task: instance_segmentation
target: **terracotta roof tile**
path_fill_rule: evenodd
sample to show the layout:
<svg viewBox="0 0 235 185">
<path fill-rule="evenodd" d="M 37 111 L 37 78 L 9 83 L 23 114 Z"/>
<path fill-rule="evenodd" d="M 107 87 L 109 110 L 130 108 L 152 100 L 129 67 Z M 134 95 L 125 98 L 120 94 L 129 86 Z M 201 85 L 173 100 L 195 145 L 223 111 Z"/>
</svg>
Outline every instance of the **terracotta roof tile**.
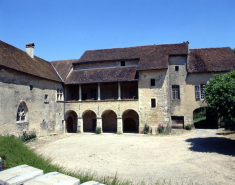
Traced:
<svg viewBox="0 0 235 185">
<path fill-rule="evenodd" d="M 61 77 L 64 80 L 64 82 L 69 73 L 72 67 L 72 63 L 75 63 L 79 61 L 79 59 L 75 59 L 73 60 L 67 60 L 53 61 L 51 62 L 54 66 Z"/>
<path fill-rule="evenodd" d="M 178 44 L 169 44 L 159 45 L 141 46 L 133 47 L 119 48 L 107 49 L 95 50 L 91 50 L 85 51 L 85 52 L 82 56 L 79 61 L 79 63 L 90 62 L 112 61 L 123 60 L 140 59 L 139 63 L 138 70 L 143 70 L 160 69 L 167 68 L 168 66 L 168 56 L 170 55 L 187 54 L 188 52 L 188 44 L 186 43 L 182 43 Z"/>
<path fill-rule="evenodd" d="M 26 52 L 25 52 L 19 49 L 0 40 L 0 65 L 22 72 L 36 76 L 55 81 L 57 81 L 61 82 L 60 78 L 57 74 L 51 63 L 40 58 L 36 56 L 35 55 L 33 60 Z"/>
<path fill-rule="evenodd" d="M 223 47 L 225 48 L 215 48 L 195 49 L 190 49 L 188 63 L 188 72 L 192 73 L 201 72 L 217 72 L 230 71 L 231 69 L 235 69 L 235 55 L 232 50 L 228 47 Z"/>
<path fill-rule="evenodd" d="M 68 84 L 76 84 L 81 83 L 79 84 L 89 83 L 108 82 L 128 81 L 135 81 L 136 69 L 136 67 L 131 66 L 127 67 L 117 67 L 97 68 L 87 69 L 73 70 L 72 72 L 66 80 L 65 83 Z"/>
</svg>

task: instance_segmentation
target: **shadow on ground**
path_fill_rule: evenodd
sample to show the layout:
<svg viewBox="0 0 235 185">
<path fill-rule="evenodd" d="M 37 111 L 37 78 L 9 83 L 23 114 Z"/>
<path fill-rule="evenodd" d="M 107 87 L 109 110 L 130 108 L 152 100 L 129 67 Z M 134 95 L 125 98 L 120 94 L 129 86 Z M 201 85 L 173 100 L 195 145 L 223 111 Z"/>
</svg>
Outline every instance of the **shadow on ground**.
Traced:
<svg viewBox="0 0 235 185">
<path fill-rule="evenodd" d="M 195 152 L 216 153 L 226 155 L 235 156 L 235 140 L 219 137 L 210 137 L 206 138 L 190 138 L 185 141 L 191 143 L 191 147 L 188 149 Z"/>
</svg>

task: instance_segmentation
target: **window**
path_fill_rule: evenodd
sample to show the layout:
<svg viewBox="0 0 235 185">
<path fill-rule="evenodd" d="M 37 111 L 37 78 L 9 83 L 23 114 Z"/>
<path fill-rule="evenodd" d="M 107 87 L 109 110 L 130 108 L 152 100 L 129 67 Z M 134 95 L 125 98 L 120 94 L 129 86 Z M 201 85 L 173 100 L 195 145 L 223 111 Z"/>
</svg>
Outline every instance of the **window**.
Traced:
<svg viewBox="0 0 235 185">
<path fill-rule="evenodd" d="M 45 94 L 44 97 L 44 103 L 49 103 L 48 98 L 48 94 Z"/>
<path fill-rule="evenodd" d="M 57 100 L 59 101 L 63 101 L 63 90 L 61 89 L 57 89 Z"/>
<path fill-rule="evenodd" d="M 172 88 L 172 98 L 175 99 L 180 99 L 180 90 L 178 85 L 173 85 Z"/>
<path fill-rule="evenodd" d="M 151 99 L 151 108 L 155 108 L 156 106 L 156 100 L 155 99 Z"/>
<path fill-rule="evenodd" d="M 30 85 L 30 90 L 33 90 L 33 85 Z"/>
<path fill-rule="evenodd" d="M 175 71 L 179 71 L 179 66 L 175 66 Z"/>
<path fill-rule="evenodd" d="M 125 66 L 125 61 L 121 61 L 121 66 Z"/>
<path fill-rule="evenodd" d="M 150 79 L 150 83 L 151 87 L 155 86 L 155 79 Z"/>
<path fill-rule="evenodd" d="M 195 95 L 196 101 L 203 100 L 205 98 L 205 94 L 204 87 L 205 89 L 205 84 L 201 84 L 199 85 L 195 85 Z"/>
<path fill-rule="evenodd" d="M 23 102 L 21 103 L 20 104 L 17 111 L 17 121 L 26 121 L 27 108 L 25 103 Z"/>
</svg>

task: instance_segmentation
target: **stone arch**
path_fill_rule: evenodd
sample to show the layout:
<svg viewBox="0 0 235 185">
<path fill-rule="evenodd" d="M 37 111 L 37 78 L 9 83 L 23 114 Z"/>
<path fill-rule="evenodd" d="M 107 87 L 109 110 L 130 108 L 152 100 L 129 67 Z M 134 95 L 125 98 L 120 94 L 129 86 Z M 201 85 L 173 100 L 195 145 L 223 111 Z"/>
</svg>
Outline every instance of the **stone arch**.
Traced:
<svg viewBox="0 0 235 185">
<path fill-rule="evenodd" d="M 218 118 L 217 117 L 216 110 L 214 108 L 208 107 L 199 107 L 195 109 L 194 108 L 193 115 L 193 120 L 195 128 L 218 128 L 218 124 L 217 122 Z"/>
<path fill-rule="evenodd" d="M 23 100 L 22 103 L 21 101 L 17 109 L 16 120 L 18 122 L 27 122 L 28 120 L 28 109 L 26 104 Z"/>
<path fill-rule="evenodd" d="M 83 131 L 86 132 L 95 132 L 97 123 L 97 118 L 96 113 L 92 110 L 87 110 L 85 111 L 84 111 L 82 115 L 83 121 Z"/>
<path fill-rule="evenodd" d="M 101 115 L 102 119 L 102 128 L 103 132 L 112 132 L 117 133 L 117 115 L 113 110 L 109 109 L 104 111 L 103 111 Z"/>
<path fill-rule="evenodd" d="M 138 113 L 134 110 L 130 109 L 126 110 L 125 110 L 122 115 L 123 125 L 123 131 L 124 133 L 131 132 L 138 133 L 139 131 L 139 117 Z"/>
<path fill-rule="evenodd" d="M 70 133 L 76 133 L 77 131 L 77 120 L 78 116 L 76 112 L 72 110 L 70 110 L 66 112 L 65 117 L 66 123 L 65 128 L 65 132 Z"/>
</svg>

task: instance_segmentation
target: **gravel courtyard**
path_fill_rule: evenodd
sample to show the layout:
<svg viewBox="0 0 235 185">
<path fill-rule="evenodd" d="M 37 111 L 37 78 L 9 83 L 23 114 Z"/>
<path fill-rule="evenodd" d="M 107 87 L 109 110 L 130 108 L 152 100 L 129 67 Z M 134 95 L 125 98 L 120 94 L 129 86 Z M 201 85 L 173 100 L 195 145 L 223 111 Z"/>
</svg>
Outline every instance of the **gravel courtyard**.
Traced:
<svg viewBox="0 0 235 185">
<path fill-rule="evenodd" d="M 229 139 L 230 134 L 224 135 L 221 130 L 209 130 L 200 129 L 191 131 L 183 131 L 183 133 L 163 136 L 128 134 L 119 135 L 115 134 L 104 134 L 100 135 L 90 134 L 66 134 L 55 136 L 40 138 L 37 142 L 28 144 L 43 156 L 52 158 L 54 163 L 60 164 L 70 170 L 78 170 L 95 172 L 100 176 L 104 175 L 114 177 L 117 172 L 118 178 L 132 180 L 135 184 L 139 184 L 143 180 L 151 184 L 157 180 L 161 180 L 165 179 L 173 184 L 235 184 L 235 138 Z"/>
</svg>

